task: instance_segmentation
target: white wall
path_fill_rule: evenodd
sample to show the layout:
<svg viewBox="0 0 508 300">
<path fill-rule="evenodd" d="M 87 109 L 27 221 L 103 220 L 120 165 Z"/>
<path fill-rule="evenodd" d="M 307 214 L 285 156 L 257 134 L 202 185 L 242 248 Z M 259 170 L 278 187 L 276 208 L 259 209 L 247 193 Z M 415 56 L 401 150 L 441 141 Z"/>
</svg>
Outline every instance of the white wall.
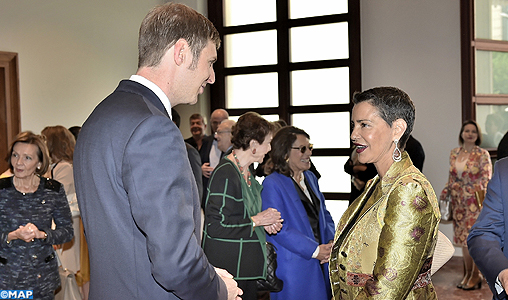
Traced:
<svg viewBox="0 0 508 300">
<path fill-rule="evenodd" d="M 460 49 L 460 16 L 459 1 L 428 0 L 424 1 L 392 0 L 388 1 L 361 1 L 361 17 L 362 81 L 363 89 L 385 85 L 396 86 L 407 92 L 416 105 L 416 121 L 413 134 L 423 145 L 426 155 L 424 166 L 424 172 L 439 196 L 448 177 L 449 156 L 450 150 L 458 145 L 458 136 L 461 124 L 461 88 Z M 440 228 L 451 240 L 452 234 L 452 224 L 442 224 Z"/>
<path fill-rule="evenodd" d="M 46 126 L 59 124 L 68 127 L 82 124 L 93 109 L 100 101 L 115 89 L 119 81 L 135 73 L 137 69 L 137 38 L 140 23 L 148 11 L 165 0 L 109 0 L 105 1 L 51 0 L 40 1 L 24 0 L 0 0 L 0 51 L 18 52 L 19 61 L 21 112 L 21 130 L 31 130 L 38 133 Z M 178 1 L 184 3 L 202 12 L 206 12 L 206 1 L 200 0 Z M 199 104 L 196 109 L 202 109 Z"/>
</svg>

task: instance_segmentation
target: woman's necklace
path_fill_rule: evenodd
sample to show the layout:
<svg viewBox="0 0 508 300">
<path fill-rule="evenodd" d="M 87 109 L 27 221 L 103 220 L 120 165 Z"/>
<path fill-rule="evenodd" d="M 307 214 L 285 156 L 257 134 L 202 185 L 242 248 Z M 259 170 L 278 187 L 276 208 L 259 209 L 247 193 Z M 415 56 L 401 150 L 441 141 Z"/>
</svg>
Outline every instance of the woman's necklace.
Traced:
<svg viewBox="0 0 508 300">
<path fill-rule="evenodd" d="M 469 155 L 472 150 L 473 149 L 469 150 L 468 151 L 465 147 L 461 147 L 461 151 L 460 149 L 458 158 L 459 162 L 463 162 L 469 158 Z"/>
<path fill-rule="evenodd" d="M 235 150 L 232 150 L 232 153 L 235 159 L 236 164 L 244 178 L 247 183 L 247 184 L 250 188 L 251 184 L 251 174 L 249 169 L 247 167 L 247 171 L 248 172 L 244 173 L 244 169 L 240 164 L 238 157 L 237 158 Z"/>
</svg>

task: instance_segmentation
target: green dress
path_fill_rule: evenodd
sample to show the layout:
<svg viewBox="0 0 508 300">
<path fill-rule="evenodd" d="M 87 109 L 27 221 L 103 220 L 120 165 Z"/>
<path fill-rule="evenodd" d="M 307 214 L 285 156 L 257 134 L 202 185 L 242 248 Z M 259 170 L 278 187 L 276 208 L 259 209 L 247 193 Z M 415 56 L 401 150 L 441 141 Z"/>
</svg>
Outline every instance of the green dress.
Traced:
<svg viewBox="0 0 508 300">
<path fill-rule="evenodd" d="M 261 194 L 262 186 L 252 177 L 250 185 L 244 180 L 235 164 L 227 158 L 223 158 L 210 177 L 205 204 L 205 220 L 202 246 L 210 263 L 216 267 L 223 268 L 232 274 L 236 280 L 249 280 L 265 278 L 266 274 L 265 254 L 266 250 L 266 238 L 263 226 L 254 227 L 251 217 L 261 212 L 262 206 Z"/>
</svg>

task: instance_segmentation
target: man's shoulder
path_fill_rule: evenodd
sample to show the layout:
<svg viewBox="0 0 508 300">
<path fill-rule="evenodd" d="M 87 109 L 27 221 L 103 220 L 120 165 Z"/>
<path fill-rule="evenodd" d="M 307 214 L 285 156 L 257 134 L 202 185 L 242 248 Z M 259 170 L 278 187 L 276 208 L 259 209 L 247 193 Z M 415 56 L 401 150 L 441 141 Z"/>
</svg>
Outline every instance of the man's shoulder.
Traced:
<svg viewBox="0 0 508 300">
<path fill-rule="evenodd" d="M 501 170 L 501 169 L 506 172 L 508 169 L 508 157 L 505 157 L 497 161 L 494 170 L 499 169 L 497 170 Z"/>
<path fill-rule="evenodd" d="M 186 143 L 195 148 L 197 147 L 197 144 L 193 137 L 192 136 L 184 140 Z"/>
</svg>

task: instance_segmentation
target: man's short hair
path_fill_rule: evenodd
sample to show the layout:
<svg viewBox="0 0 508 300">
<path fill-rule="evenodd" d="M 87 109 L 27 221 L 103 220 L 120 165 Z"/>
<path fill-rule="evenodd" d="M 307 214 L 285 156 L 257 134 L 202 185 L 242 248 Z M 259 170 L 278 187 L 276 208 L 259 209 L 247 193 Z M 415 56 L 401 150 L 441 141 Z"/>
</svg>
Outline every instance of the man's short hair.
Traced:
<svg viewBox="0 0 508 300">
<path fill-rule="evenodd" d="M 192 67 L 196 66 L 202 51 L 211 40 L 218 50 L 220 46 L 220 38 L 218 32 L 210 20 L 186 5 L 174 3 L 167 3 L 163 5 L 157 6 L 150 11 L 144 19 L 140 27 L 138 45 L 138 68 L 143 67 L 153 67 L 159 65 L 165 53 L 180 39 L 186 40 L 192 52 L 193 56 Z"/>
<path fill-rule="evenodd" d="M 200 119 L 202 120 L 203 124 L 206 124 L 206 119 L 202 115 L 198 113 L 196 113 L 192 114 L 189 118 L 189 121 L 193 120 Z"/>
</svg>

